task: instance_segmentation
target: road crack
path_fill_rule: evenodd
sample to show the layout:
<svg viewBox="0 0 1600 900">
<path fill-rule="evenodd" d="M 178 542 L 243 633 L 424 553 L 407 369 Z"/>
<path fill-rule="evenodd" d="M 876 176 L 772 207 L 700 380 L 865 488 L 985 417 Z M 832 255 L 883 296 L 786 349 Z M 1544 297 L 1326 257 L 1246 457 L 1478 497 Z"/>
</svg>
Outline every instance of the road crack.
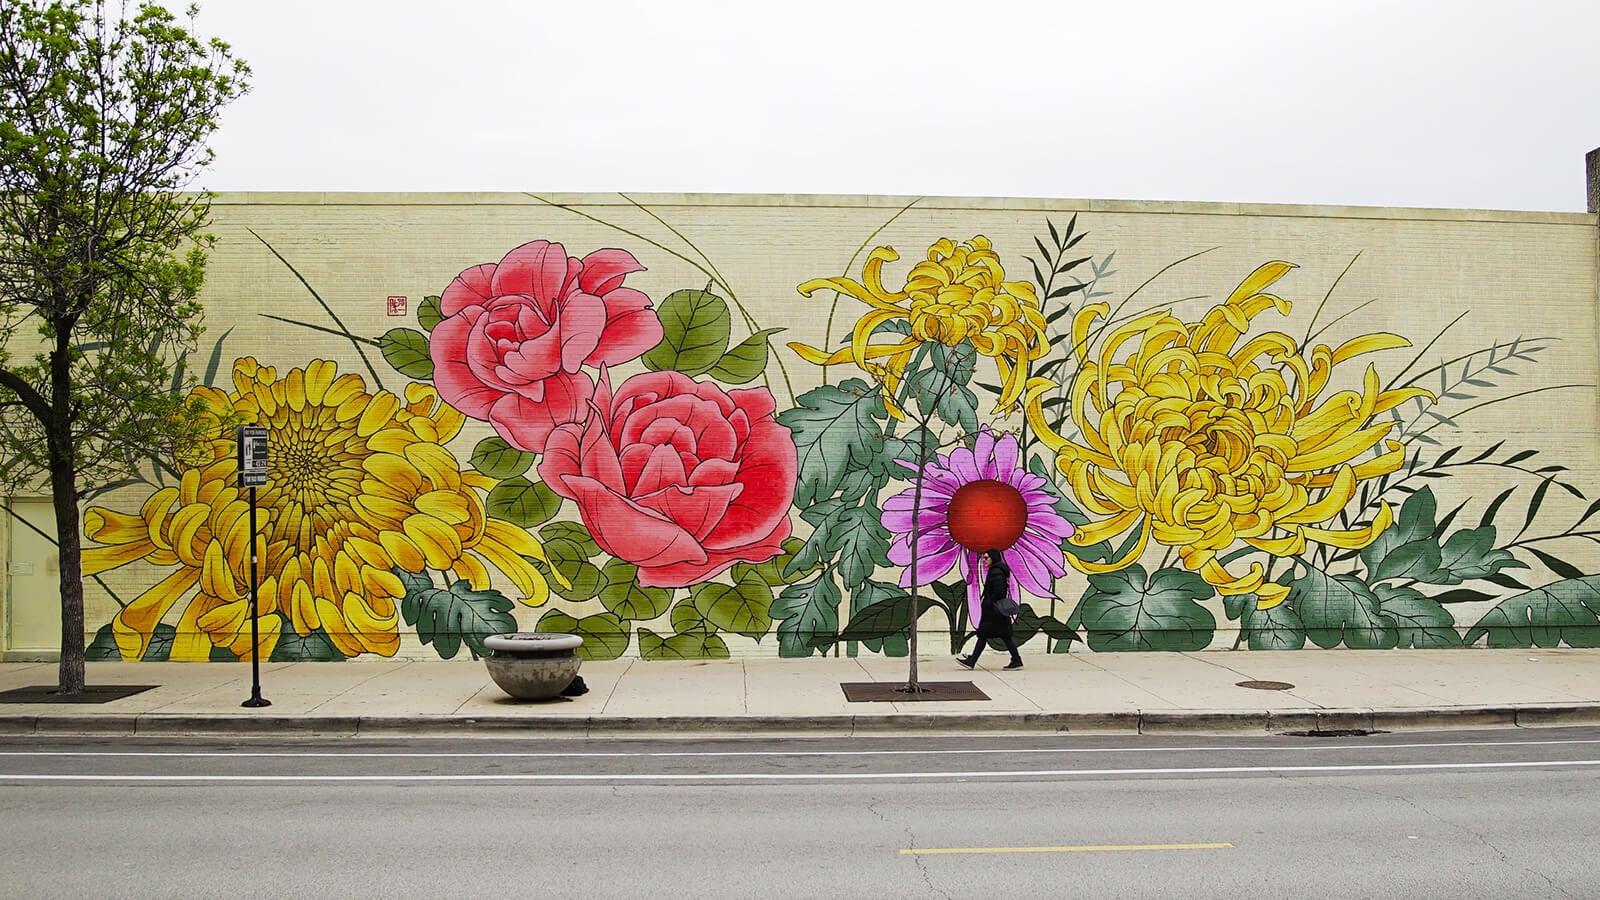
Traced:
<svg viewBox="0 0 1600 900">
<path fill-rule="evenodd" d="M 887 825 L 900 827 L 905 835 L 905 846 L 914 852 L 917 848 L 917 842 L 914 830 L 909 822 L 901 823 L 891 819 L 878 807 L 885 802 L 882 798 L 873 797 L 869 801 L 865 809 L 881 822 Z M 911 855 L 924 882 L 930 893 L 946 900 L 955 900 L 952 896 L 936 886 L 921 854 L 913 852 Z"/>
<path fill-rule="evenodd" d="M 1540 892 L 1547 896 L 1575 897 L 1580 896 L 1567 892 L 1547 874 L 1537 869 L 1518 864 L 1487 835 L 1468 824 L 1451 820 L 1424 805 L 1404 795 L 1340 784 L 1337 788 L 1347 792 L 1397 801 L 1428 818 L 1442 825 L 1471 837 L 1492 853 L 1501 865 L 1511 870 L 1533 876 L 1545 885 L 1546 891 Z"/>
</svg>

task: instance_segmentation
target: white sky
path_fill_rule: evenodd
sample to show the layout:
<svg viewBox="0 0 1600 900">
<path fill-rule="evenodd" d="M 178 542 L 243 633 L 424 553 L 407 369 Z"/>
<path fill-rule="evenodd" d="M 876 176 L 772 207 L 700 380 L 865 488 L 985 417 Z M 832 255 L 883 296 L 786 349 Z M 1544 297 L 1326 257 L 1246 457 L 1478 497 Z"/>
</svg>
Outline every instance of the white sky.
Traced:
<svg viewBox="0 0 1600 900">
<path fill-rule="evenodd" d="M 201 0 L 200 31 L 229 41 L 254 70 L 252 93 L 225 111 L 214 166 L 197 185 L 215 190 L 667 191 L 956 195 L 1265 202 L 1582 211 L 1586 208 L 1583 154 L 1600 145 L 1600 6 L 1593 0 L 1166 0 L 967 0 L 812 0 L 796 3 L 755 0 L 453 0 Z"/>
</svg>

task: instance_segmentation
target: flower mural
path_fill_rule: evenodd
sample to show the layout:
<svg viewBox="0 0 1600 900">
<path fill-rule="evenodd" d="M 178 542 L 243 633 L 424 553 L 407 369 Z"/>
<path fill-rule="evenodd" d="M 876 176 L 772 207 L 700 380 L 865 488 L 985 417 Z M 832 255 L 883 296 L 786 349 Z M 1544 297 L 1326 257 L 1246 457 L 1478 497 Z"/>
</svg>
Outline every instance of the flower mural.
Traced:
<svg viewBox="0 0 1600 900">
<path fill-rule="evenodd" d="M 1564 531 L 1530 532 L 1554 493 L 1586 499 L 1561 466 L 1529 464 L 1534 449 L 1441 447 L 1437 435 L 1543 350 L 1548 339 L 1508 338 L 1428 366 L 1432 338 L 1406 367 L 1354 362 L 1413 342 L 1386 330 L 1326 343 L 1292 337 L 1257 323 L 1296 311 L 1278 292 L 1296 266 L 1277 260 L 1257 266 L 1220 301 L 1192 307 L 1193 289 L 1127 314 L 1122 309 L 1156 278 L 1111 302 L 1112 255 L 1084 255 L 1075 217 L 1062 229 L 1049 219 L 1022 265 L 986 237 L 935 237 L 893 290 L 895 249 L 876 245 L 847 275 L 800 280 L 798 296 L 866 306 L 834 343 L 830 311 L 820 344 L 787 344 L 823 378 L 797 390 L 762 325 L 700 248 L 646 242 L 704 276 L 677 288 L 627 250 L 606 246 L 574 257 L 556 240 L 526 241 L 494 263 L 470 266 L 416 310 L 416 323 L 373 338 L 317 323 L 271 318 L 346 337 L 370 380 L 320 358 L 276 368 L 244 355 L 232 365 L 232 386 L 194 389 L 218 425 L 214 440 L 154 466 L 149 489 L 128 505 L 98 502 L 85 512 L 86 574 L 149 579 L 94 636 L 91 659 L 329 659 L 402 653 L 409 638 L 448 658 L 495 632 L 529 628 L 582 634 L 588 658 L 709 659 L 741 652 L 916 654 L 916 622 L 943 617 L 954 649 L 976 615 L 978 553 L 1002 549 L 1021 605 L 1014 634 L 1049 653 L 1215 647 L 1221 617 L 1237 621 L 1235 647 L 1446 647 L 1481 641 L 1506 647 L 1600 642 L 1599 580 L 1552 552 L 1550 542 L 1584 537 L 1597 502 Z M 265 424 L 274 462 L 258 508 L 261 640 L 250 644 L 248 501 L 237 484 L 232 424 Z M 1474 468 L 1533 481 L 1510 539 L 1495 524 L 1519 488 L 1506 486 L 1468 527 L 1437 507 L 1436 480 Z M 1537 564 L 1559 579 L 1534 588 L 1511 573 Z M 1454 603 L 1493 607 L 1458 626 Z M 392 372 L 373 365 L 365 348 L 378 347 Z M 828 383 L 843 363 L 857 374 Z"/>
<path fill-rule="evenodd" d="M 911 587 L 910 557 L 920 557 L 918 581 L 930 585 L 957 567 L 961 581 L 968 585 L 969 622 L 979 618 L 980 555 L 987 549 L 1000 549 L 1014 576 L 1010 586 L 1015 596 L 1021 588 L 1040 598 L 1054 597 L 1054 580 L 1066 574 L 1062 544 L 1075 527 L 1054 509 L 1057 499 L 1043 489 L 1047 479 L 1021 469 L 1018 440 L 1008 433 L 998 437 L 985 427 L 976 437 L 973 448 L 959 447 L 922 467 L 922 494 L 918 511 L 915 487 L 909 487 L 884 501 L 882 523 L 895 536 L 888 552 L 889 562 L 906 567 L 898 584 Z M 914 549 L 911 534 L 915 520 L 918 539 Z M 916 471 L 916 465 L 896 459 L 901 466 Z"/>
<path fill-rule="evenodd" d="M 568 257 L 562 244 L 539 240 L 514 248 L 496 264 L 479 264 L 460 273 L 439 297 L 439 310 L 444 318 L 434 327 L 430 344 L 435 383 L 443 400 L 468 416 L 489 422 L 501 437 L 520 449 L 539 453 L 556 425 L 583 420 L 594 389 L 593 379 L 580 367 L 613 365 L 635 359 L 662 340 L 663 331 L 646 295 L 622 284 L 627 275 L 645 270 L 629 252 L 615 249 L 598 250 L 582 258 Z"/>
<path fill-rule="evenodd" d="M 513 580 L 528 605 L 542 605 L 549 595 L 546 580 L 525 558 L 543 559 L 540 543 L 525 532 L 484 516 L 483 477 L 462 469 L 442 443 L 455 436 L 464 420 L 426 385 L 411 384 L 404 399 L 383 390 L 369 393 L 359 375 L 338 375 L 335 364 L 320 360 L 282 375 L 246 357 L 235 364 L 231 394 L 205 387 L 195 389 L 220 423 L 240 421 L 264 424 L 278 459 L 276 475 L 258 495 L 259 614 L 277 615 L 299 636 L 321 630 L 345 657 L 367 652 L 393 656 L 399 645 L 397 603 L 407 594 L 399 572 L 446 571 L 479 588 L 489 587 L 485 559 Z M 112 623 L 116 643 L 124 658 L 139 659 L 168 610 L 188 596 L 169 659 L 206 660 L 214 644 L 243 658 L 271 652 L 280 630 L 264 629 L 260 648 L 249 646 L 250 542 L 247 504 L 237 484 L 237 464 L 231 432 L 182 458 L 181 484 L 154 492 L 134 516 L 92 506 L 85 513 L 85 534 L 104 546 L 85 550 L 85 572 L 93 575 L 139 560 L 176 570 L 121 611 Z"/>
<path fill-rule="evenodd" d="M 766 388 L 726 391 L 711 382 L 698 382 L 678 372 L 653 372 L 629 378 L 612 396 L 604 376 L 590 418 L 582 425 L 561 425 L 552 435 L 538 474 L 557 494 L 575 501 L 584 523 L 601 549 L 638 566 L 639 584 L 649 587 L 684 587 L 707 579 L 740 562 L 762 563 L 777 555 L 790 532 L 789 516 L 796 468 L 795 450 L 787 429 L 774 421 L 775 401 Z"/>
<path fill-rule="evenodd" d="M 1289 588 L 1265 581 L 1260 562 L 1245 575 L 1232 575 L 1216 557 L 1239 541 L 1279 557 L 1303 554 L 1308 540 L 1348 549 L 1366 547 L 1393 521 L 1390 507 L 1382 502 L 1368 525 L 1343 529 L 1322 527 L 1351 502 L 1361 481 L 1397 471 L 1405 461 L 1405 447 L 1387 437 L 1395 423 L 1373 420 L 1406 401 L 1433 395 L 1420 388 L 1382 390 L 1376 367 L 1368 365 L 1360 387 L 1321 397 L 1338 365 L 1359 355 L 1411 345 L 1401 336 L 1381 332 L 1359 336 L 1334 349 L 1319 344 L 1304 354 L 1293 338 L 1275 330 L 1247 337 L 1251 320 L 1270 308 L 1288 315 L 1290 303 L 1266 291 L 1294 267 L 1273 261 L 1258 268 L 1198 322 L 1184 323 L 1166 311 L 1147 314 L 1110 330 L 1095 347 L 1087 335 L 1092 325 L 1110 314 L 1106 304 L 1088 304 L 1075 315 L 1072 326 L 1078 367 L 1071 389 L 1071 414 L 1082 441 L 1063 440 L 1043 420 L 1039 403 L 1030 406 L 1030 417 L 1087 513 L 1108 517 L 1083 527 L 1074 542 L 1091 545 L 1138 527 L 1139 537 L 1124 558 L 1103 564 L 1073 560 L 1086 573 L 1114 572 L 1137 560 L 1149 538 L 1177 549 L 1184 564 L 1225 595 L 1255 594 L 1264 609 L 1282 602 Z M 1355 461 L 1382 441 L 1385 450 L 1368 461 Z M 1054 384 L 1035 384 L 1035 398 Z"/>
</svg>

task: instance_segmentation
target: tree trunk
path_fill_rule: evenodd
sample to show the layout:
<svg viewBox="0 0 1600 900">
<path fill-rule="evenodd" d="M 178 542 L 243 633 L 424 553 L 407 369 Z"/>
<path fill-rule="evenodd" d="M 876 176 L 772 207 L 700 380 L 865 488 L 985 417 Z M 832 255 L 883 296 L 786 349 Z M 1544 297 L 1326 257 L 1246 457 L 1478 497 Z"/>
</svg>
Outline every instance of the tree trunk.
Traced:
<svg viewBox="0 0 1600 900">
<path fill-rule="evenodd" d="M 910 568 L 911 592 L 911 619 L 908 643 L 909 664 L 908 681 L 904 689 L 907 693 L 918 693 L 922 691 L 918 679 L 918 621 L 920 616 L 919 569 L 920 532 L 924 471 L 928 461 L 929 451 L 928 442 L 932 421 L 932 415 L 925 413 L 918 423 L 920 427 L 919 448 L 913 495 L 912 524 L 910 538 L 911 553 Z M 947 388 L 936 393 L 930 408 L 938 408 L 947 392 Z"/>
<path fill-rule="evenodd" d="M 64 455 L 52 452 L 51 485 L 57 528 L 61 606 L 61 646 L 58 682 L 59 693 L 79 694 L 85 686 L 85 618 L 79 530 L 79 512 L 76 493 L 76 470 L 69 447 Z"/>
<path fill-rule="evenodd" d="M 904 690 L 909 693 L 918 693 L 922 690 L 918 681 L 918 622 L 920 607 L 918 576 L 920 549 L 920 519 L 924 470 L 927 463 L 928 449 L 927 445 L 928 429 L 925 423 L 921 430 L 916 478 L 914 486 L 911 535 L 910 540 L 911 551 L 910 568 L 911 592 L 911 618 L 908 645 L 909 664 L 908 681 Z"/>
<path fill-rule="evenodd" d="M 64 318 L 55 323 L 55 345 L 51 354 L 51 393 L 49 415 L 44 423 L 48 448 L 51 490 L 56 520 L 61 608 L 61 647 L 57 690 L 64 694 L 80 694 L 85 686 L 85 622 L 77 482 L 77 450 L 73 437 L 70 342 L 74 319 Z"/>
</svg>

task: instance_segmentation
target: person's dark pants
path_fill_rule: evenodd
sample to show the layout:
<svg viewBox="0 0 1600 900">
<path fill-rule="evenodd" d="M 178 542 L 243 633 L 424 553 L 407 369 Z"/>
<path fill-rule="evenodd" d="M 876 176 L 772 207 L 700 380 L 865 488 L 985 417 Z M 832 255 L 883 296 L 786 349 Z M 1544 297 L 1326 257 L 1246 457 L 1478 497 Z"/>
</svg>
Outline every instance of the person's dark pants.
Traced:
<svg viewBox="0 0 1600 900">
<path fill-rule="evenodd" d="M 1020 662 L 1020 653 L 1013 636 L 1007 635 L 1001 638 L 1010 653 L 1012 662 Z M 987 645 L 988 639 L 979 636 L 976 647 L 968 659 L 975 664 L 979 656 Z"/>
</svg>

